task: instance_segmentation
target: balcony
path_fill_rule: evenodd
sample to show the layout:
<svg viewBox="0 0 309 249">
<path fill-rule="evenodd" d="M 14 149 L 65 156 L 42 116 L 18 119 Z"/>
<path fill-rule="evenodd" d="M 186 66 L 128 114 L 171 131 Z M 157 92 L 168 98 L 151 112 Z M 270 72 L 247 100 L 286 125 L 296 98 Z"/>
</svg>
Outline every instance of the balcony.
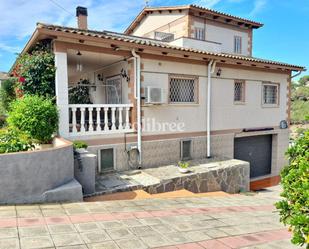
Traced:
<svg viewBox="0 0 309 249">
<path fill-rule="evenodd" d="M 130 120 L 133 104 L 73 104 L 69 106 L 69 126 L 70 124 L 69 134 L 71 137 L 89 135 L 109 134 L 134 132 L 131 121 Z"/>
<path fill-rule="evenodd" d="M 196 49 L 203 50 L 216 53 L 221 53 L 222 51 L 222 44 L 217 42 L 210 41 L 204 40 L 199 40 L 192 38 L 185 37 L 181 37 L 181 38 L 176 39 L 173 41 L 169 43 L 169 44 L 182 47 Z"/>
</svg>

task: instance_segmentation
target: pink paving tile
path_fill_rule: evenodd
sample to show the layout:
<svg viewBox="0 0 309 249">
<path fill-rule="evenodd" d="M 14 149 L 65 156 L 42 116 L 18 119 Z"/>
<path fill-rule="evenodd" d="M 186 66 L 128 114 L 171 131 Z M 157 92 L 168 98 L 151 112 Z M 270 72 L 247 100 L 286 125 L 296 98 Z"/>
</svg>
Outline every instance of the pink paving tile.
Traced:
<svg viewBox="0 0 309 249">
<path fill-rule="evenodd" d="M 84 215 L 77 215 L 69 216 L 69 220 L 70 219 L 72 223 L 82 223 L 94 221 L 94 219 L 91 215 L 87 214 L 82 214 Z"/>
<path fill-rule="evenodd" d="M 17 220 L 16 218 L 4 219 L 1 218 L 0 221 L 0 228 L 11 227 L 16 227 L 17 225 Z"/>
<path fill-rule="evenodd" d="M 46 224 L 50 225 L 53 224 L 70 224 L 71 222 L 69 218 L 70 217 L 64 216 L 60 216 L 58 217 L 45 217 L 45 220 Z"/>
<path fill-rule="evenodd" d="M 176 213 L 169 211 L 150 211 L 151 215 L 154 217 L 162 217 L 175 216 L 176 214 Z M 177 215 L 181 214 L 182 213 L 177 213 Z"/>
<path fill-rule="evenodd" d="M 112 213 L 112 217 L 113 215 L 114 219 L 123 220 L 128 219 L 132 219 L 136 217 L 132 214 L 134 213 L 123 212 L 121 213 Z"/>
<path fill-rule="evenodd" d="M 46 224 L 44 218 L 18 218 L 18 225 L 19 227 L 32 226 L 37 226 L 44 225 Z"/>
<path fill-rule="evenodd" d="M 242 238 L 242 236 L 236 236 L 234 237 L 227 237 L 219 239 L 217 240 L 224 244 L 232 248 L 238 248 L 247 246 L 252 245 L 257 243 Z"/>
<path fill-rule="evenodd" d="M 284 229 L 279 229 L 281 230 L 276 230 L 264 232 L 256 233 L 255 236 L 260 240 L 265 242 L 269 242 L 277 240 L 281 240 L 288 239 L 291 237 L 291 233 Z"/>
<path fill-rule="evenodd" d="M 94 214 L 90 215 L 92 216 L 94 220 L 99 221 L 108 221 L 115 220 L 114 216 L 110 214 Z"/>
<path fill-rule="evenodd" d="M 153 249 L 177 249 L 177 247 L 175 246 L 165 246 L 163 247 L 158 247 Z"/>
<path fill-rule="evenodd" d="M 153 217 L 150 212 L 145 211 L 142 211 L 138 212 L 133 212 L 132 214 L 137 218 L 148 218 Z"/>
<path fill-rule="evenodd" d="M 201 249 L 205 248 L 203 247 L 197 243 L 189 243 L 187 244 L 177 245 L 177 248 L 180 249 Z"/>
<path fill-rule="evenodd" d="M 217 240 L 206 240 L 208 241 L 203 241 L 199 242 L 200 245 L 207 249 L 230 249 L 232 248 L 222 243 Z"/>
</svg>

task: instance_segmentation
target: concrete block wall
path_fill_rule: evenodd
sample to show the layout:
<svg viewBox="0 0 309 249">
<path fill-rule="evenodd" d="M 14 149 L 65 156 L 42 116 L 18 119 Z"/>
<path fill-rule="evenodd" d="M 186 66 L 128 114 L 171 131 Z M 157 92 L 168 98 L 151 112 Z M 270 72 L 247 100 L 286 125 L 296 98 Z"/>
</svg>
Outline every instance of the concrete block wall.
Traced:
<svg viewBox="0 0 309 249">
<path fill-rule="evenodd" d="M 192 142 L 191 153 L 192 159 L 198 159 L 206 157 L 206 136 L 202 136 L 200 137 L 190 137 L 173 139 L 149 141 L 143 141 L 142 146 L 143 168 L 148 168 L 171 164 L 176 163 L 181 160 L 180 150 L 181 146 L 181 141 L 190 139 Z M 234 134 L 226 134 L 222 135 L 215 135 L 211 136 L 212 155 L 216 157 L 224 157 L 229 159 L 233 159 L 233 148 Z M 114 148 L 115 152 L 115 156 L 114 160 L 115 170 L 120 171 L 129 170 L 130 168 L 128 162 L 128 155 L 125 150 L 130 144 L 129 142 L 126 146 L 123 144 L 89 146 L 88 151 L 95 154 L 99 156 L 98 154 L 100 149 Z"/>
</svg>

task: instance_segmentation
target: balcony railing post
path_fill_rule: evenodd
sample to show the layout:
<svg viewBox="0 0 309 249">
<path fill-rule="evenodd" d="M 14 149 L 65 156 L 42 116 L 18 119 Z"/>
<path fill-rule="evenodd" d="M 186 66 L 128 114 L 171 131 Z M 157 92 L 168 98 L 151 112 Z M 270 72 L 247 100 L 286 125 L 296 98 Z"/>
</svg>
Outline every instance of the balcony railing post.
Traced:
<svg viewBox="0 0 309 249">
<path fill-rule="evenodd" d="M 76 112 L 77 108 L 73 107 L 72 109 L 71 107 L 72 115 L 72 131 L 73 133 L 77 133 L 77 129 L 76 116 Z"/>
<path fill-rule="evenodd" d="M 119 115 L 119 119 L 118 117 L 119 121 L 119 125 L 118 129 L 121 130 L 123 130 L 123 116 L 122 118 L 123 113 L 123 109 L 124 108 L 120 107 L 118 109 Z"/>
<path fill-rule="evenodd" d="M 104 107 L 104 131 L 108 131 L 109 130 L 108 123 L 108 110 L 109 108 L 108 107 Z"/>
<path fill-rule="evenodd" d="M 92 117 L 93 113 L 93 108 L 92 107 L 88 107 L 89 115 L 89 129 L 88 127 L 89 132 L 93 132 L 94 131 L 93 126 L 93 115 Z"/>
<path fill-rule="evenodd" d="M 126 107 L 125 110 L 126 110 L 125 123 L 125 129 L 128 130 L 130 129 L 129 116 L 130 107 Z"/>
<path fill-rule="evenodd" d="M 85 133 L 86 129 L 85 131 L 85 108 L 83 107 L 80 108 L 81 112 L 81 121 L 80 125 L 81 125 L 80 131 L 81 133 Z"/>
<path fill-rule="evenodd" d="M 101 131 L 101 121 L 100 112 L 101 108 L 100 107 L 96 107 L 97 115 L 97 119 L 96 123 L 97 121 L 96 130 L 97 132 Z"/>
<path fill-rule="evenodd" d="M 115 117 L 116 107 L 113 107 L 111 108 L 112 112 L 112 127 L 111 128 L 112 130 L 116 130 L 115 120 L 116 122 Z"/>
</svg>

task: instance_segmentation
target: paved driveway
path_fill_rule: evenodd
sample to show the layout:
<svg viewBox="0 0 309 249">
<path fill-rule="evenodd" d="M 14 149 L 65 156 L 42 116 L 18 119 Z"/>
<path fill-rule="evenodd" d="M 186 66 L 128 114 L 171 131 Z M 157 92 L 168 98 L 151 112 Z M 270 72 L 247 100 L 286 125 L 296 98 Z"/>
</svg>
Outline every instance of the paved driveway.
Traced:
<svg viewBox="0 0 309 249">
<path fill-rule="evenodd" d="M 274 209 L 273 204 L 278 198 L 278 186 L 255 196 L 233 195 L 235 196 L 162 199 L 150 199 L 140 200 L 61 204 L 21 206 L 0 206 L 0 248 L 23 248 L 69 248 L 73 249 L 82 248 L 131 249 L 156 248 L 177 249 L 202 249 L 256 248 L 261 249 L 276 248 L 280 249 L 295 248 L 289 241 L 290 233 L 278 222 L 278 215 Z"/>
</svg>

